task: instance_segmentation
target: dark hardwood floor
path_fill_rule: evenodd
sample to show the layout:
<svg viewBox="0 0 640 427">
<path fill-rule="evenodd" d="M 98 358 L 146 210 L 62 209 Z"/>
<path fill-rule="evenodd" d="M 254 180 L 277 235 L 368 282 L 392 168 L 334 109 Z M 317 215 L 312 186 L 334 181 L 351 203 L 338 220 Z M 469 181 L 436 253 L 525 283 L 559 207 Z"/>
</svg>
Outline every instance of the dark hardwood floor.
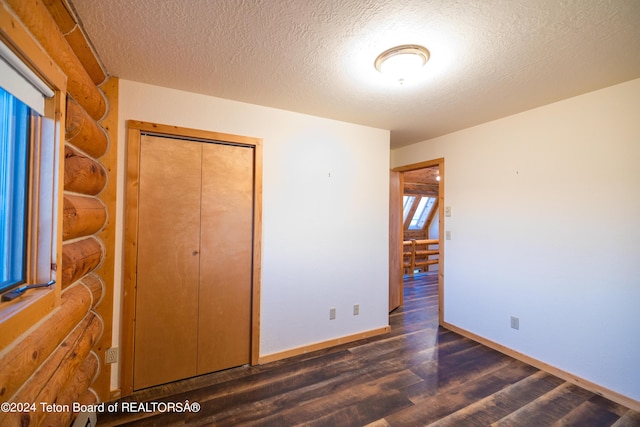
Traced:
<svg viewBox="0 0 640 427">
<path fill-rule="evenodd" d="M 544 372 L 439 327 L 437 320 L 437 275 L 423 275 L 405 280 L 405 305 L 389 315 L 392 331 L 388 334 L 260 366 L 237 368 L 137 392 L 132 397 L 119 401 L 120 406 L 129 402 L 151 402 L 143 409 L 153 409 L 153 403 L 162 408 L 166 402 L 196 402 L 201 405 L 198 413 L 161 413 L 145 412 L 100 414 L 98 426 L 130 425 L 155 426 L 194 425 L 237 426 L 487 426 L 640 426 L 640 414 Z"/>
</svg>

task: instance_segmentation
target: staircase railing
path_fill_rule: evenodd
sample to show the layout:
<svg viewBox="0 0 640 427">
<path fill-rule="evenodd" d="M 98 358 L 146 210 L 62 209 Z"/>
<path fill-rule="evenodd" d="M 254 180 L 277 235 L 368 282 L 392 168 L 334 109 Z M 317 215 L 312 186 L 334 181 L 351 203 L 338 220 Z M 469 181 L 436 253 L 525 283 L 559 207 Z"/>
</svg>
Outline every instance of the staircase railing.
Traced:
<svg viewBox="0 0 640 427">
<path fill-rule="evenodd" d="M 439 255 L 439 249 L 428 249 L 432 245 L 439 245 L 439 239 L 422 239 L 420 240 L 412 239 L 403 242 L 403 267 L 406 274 L 414 275 L 416 269 L 427 270 L 423 267 L 440 263 L 438 258 L 430 258 L 434 255 Z"/>
</svg>

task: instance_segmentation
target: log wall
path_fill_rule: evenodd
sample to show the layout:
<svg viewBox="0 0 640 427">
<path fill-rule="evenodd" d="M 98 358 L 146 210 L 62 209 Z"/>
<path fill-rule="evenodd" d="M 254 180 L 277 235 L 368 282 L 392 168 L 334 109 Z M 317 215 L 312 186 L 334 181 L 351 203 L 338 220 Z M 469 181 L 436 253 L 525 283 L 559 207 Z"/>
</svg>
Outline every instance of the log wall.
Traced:
<svg viewBox="0 0 640 427">
<path fill-rule="evenodd" d="M 0 0 L 6 5 L 66 74 L 68 83 L 65 121 L 64 196 L 64 206 L 57 207 L 63 219 L 62 236 L 62 265 L 58 267 L 58 285 L 62 288 L 60 304 L 36 325 L 0 351 L 0 402 L 35 402 L 38 410 L 22 413 L 0 413 L 0 425 L 69 425 L 76 415 L 69 411 L 55 412 L 41 411 L 41 402 L 68 406 L 75 402 L 88 404 L 111 400 L 110 382 L 111 366 L 105 363 L 105 352 L 111 345 L 113 310 L 113 274 L 115 246 L 115 224 L 110 220 L 115 214 L 115 189 L 117 125 L 117 79 L 108 79 L 71 10 L 64 0 Z"/>
</svg>

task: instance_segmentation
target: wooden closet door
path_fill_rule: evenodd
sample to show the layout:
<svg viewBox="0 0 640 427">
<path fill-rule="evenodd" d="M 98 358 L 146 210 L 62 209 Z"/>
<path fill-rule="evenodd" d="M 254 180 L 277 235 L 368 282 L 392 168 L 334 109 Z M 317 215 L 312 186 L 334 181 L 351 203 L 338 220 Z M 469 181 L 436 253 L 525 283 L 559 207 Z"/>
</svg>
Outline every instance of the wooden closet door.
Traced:
<svg viewBox="0 0 640 427">
<path fill-rule="evenodd" d="M 136 390 L 189 377 L 196 375 L 197 358 L 200 216 L 202 143 L 159 137 L 141 136 L 140 148 L 137 280 L 135 322 L 134 376 L 133 385 Z"/>
<path fill-rule="evenodd" d="M 254 149 L 247 147 L 217 144 L 204 144 L 203 150 L 202 185 L 202 212 L 199 327 L 198 346 L 198 374 L 206 373 L 250 363 L 252 272 L 254 180 Z"/>
</svg>

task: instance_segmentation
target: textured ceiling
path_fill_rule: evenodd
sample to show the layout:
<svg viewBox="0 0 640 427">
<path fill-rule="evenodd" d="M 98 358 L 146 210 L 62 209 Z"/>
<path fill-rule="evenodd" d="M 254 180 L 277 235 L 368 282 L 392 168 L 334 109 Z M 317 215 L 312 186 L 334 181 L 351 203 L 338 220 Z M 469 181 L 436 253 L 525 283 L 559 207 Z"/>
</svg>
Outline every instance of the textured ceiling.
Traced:
<svg viewBox="0 0 640 427">
<path fill-rule="evenodd" d="M 76 12 L 109 74 L 126 79 L 392 130 L 392 148 L 410 144 L 631 79 L 640 77 L 640 0 L 158 0 L 67 0 Z M 400 85 L 386 80 L 372 67 L 377 55 L 391 46 L 422 43 L 432 54 L 422 79 Z"/>
</svg>

